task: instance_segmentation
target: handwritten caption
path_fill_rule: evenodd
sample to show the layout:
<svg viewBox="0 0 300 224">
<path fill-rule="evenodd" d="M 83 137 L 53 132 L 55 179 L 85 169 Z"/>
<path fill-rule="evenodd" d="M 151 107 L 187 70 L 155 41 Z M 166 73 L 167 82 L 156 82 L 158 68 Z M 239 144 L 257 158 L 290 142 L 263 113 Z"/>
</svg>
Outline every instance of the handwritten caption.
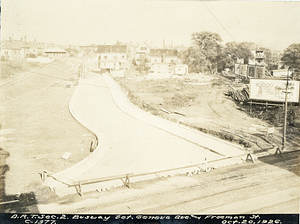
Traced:
<svg viewBox="0 0 300 224">
<path fill-rule="evenodd" d="M 156 220 L 160 221 L 167 220 L 180 220 L 185 221 L 200 220 L 204 223 L 209 223 L 232 224 L 283 224 L 282 220 L 278 219 L 261 218 L 260 215 L 243 216 L 243 215 L 234 216 L 228 215 L 76 215 L 64 215 L 66 214 L 58 215 L 47 215 L 41 214 L 37 215 L 31 214 L 13 214 L 10 219 L 21 220 L 25 224 L 53 224 L 66 223 L 65 220 L 68 220 L 68 223 L 75 223 L 76 220 L 96 220 L 104 222 L 109 222 L 117 220 L 123 221 L 128 220 Z"/>
</svg>

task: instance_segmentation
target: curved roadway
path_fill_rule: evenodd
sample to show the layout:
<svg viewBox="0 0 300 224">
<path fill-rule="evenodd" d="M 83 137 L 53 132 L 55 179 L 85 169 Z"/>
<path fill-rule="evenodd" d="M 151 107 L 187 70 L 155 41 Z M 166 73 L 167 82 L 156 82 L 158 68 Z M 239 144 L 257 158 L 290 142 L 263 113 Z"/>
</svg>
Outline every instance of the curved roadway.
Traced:
<svg viewBox="0 0 300 224">
<path fill-rule="evenodd" d="M 130 173 L 144 173 L 188 166 L 198 164 L 204 161 L 206 157 L 210 161 L 219 159 L 230 156 L 236 156 L 245 154 L 240 147 L 203 134 L 151 115 L 133 106 L 127 99 L 109 75 L 100 75 L 94 79 L 84 79 L 80 81 L 70 105 L 70 109 L 76 119 L 85 126 L 95 132 L 99 139 L 99 144 L 96 150 L 87 158 L 80 163 L 58 174 L 60 176 L 77 181 Z M 49 185 L 56 188 L 58 194 L 58 183 L 49 181 Z M 100 184 L 97 189 L 107 185 Z M 96 190 L 93 186 L 90 190 Z"/>
</svg>

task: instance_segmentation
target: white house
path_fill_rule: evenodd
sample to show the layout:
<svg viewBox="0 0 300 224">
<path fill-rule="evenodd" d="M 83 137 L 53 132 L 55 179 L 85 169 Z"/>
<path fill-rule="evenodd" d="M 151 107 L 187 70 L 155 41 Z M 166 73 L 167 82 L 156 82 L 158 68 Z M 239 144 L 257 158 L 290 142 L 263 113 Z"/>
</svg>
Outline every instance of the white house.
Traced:
<svg viewBox="0 0 300 224">
<path fill-rule="evenodd" d="M 116 70 L 128 68 L 129 64 L 128 65 L 127 45 L 121 45 L 117 44 L 115 45 L 99 45 L 96 52 L 97 52 L 98 56 L 98 67 L 102 70 Z"/>
<path fill-rule="evenodd" d="M 155 63 L 177 63 L 178 59 L 177 54 L 177 50 L 173 49 L 151 49 L 149 55 L 150 63 L 151 65 Z"/>
<path fill-rule="evenodd" d="M 136 64 L 139 64 L 142 58 L 147 58 L 150 52 L 150 46 L 145 42 L 144 42 L 138 46 L 135 53 L 135 58 Z"/>
<path fill-rule="evenodd" d="M 184 75 L 184 76 L 188 75 L 188 65 L 184 64 L 179 64 L 175 66 L 175 72 L 173 72 L 177 75 Z"/>
</svg>

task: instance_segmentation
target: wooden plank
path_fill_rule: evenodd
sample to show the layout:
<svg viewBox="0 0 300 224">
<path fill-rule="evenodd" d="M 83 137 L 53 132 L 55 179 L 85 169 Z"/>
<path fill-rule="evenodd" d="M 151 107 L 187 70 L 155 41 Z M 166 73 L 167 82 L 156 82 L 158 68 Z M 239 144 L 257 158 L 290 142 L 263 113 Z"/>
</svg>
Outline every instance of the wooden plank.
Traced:
<svg viewBox="0 0 300 224">
<path fill-rule="evenodd" d="M 82 180 L 80 181 L 81 185 L 93 184 L 94 183 L 103 182 L 107 181 L 120 179 L 125 178 L 128 176 L 128 177 L 134 173 L 129 173 L 131 174 L 116 175 L 118 176 L 111 176 L 99 178 L 87 180 Z M 69 187 L 78 186 L 79 182 L 74 182 L 76 183 L 68 184 Z"/>
</svg>

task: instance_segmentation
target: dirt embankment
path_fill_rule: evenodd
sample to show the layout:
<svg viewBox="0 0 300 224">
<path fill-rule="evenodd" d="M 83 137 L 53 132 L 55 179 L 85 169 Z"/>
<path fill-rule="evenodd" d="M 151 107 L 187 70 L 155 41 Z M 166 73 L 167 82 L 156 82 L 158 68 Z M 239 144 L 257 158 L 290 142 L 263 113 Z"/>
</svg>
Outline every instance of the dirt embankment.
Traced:
<svg viewBox="0 0 300 224">
<path fill-rule="evenodd" d="M 4 79 L 16 77 L 18 75 L 22 73 L 27 72 L 40 66 L 41 64 L 36 62 L 20 61 L 1 61 L 1 80 L 5 80 Z"/>
<path fill-rule="evenodd" d="M 195 74 L 186 77 L 180 76 L 169 79 L 147 80 L 146 76 L 141 76 L 136 71 L 130 70 L 125 73 L 125 78 L 115 78 L 129 98 L 135 105 L 155 115 L 190 127 L 200 131 L 226 140 L 231 142 L 235 142 L 252 149 L 255 153 L 273 151 L 275 146 L 280 146 L 282 139 L 282 126 L 275 127 L 275 133 L 267 137 L 267 131 L 257 126 L 272 127 L 276 126 L 269 120 L 265 119 L 261 119 L 254 113 L 250 114 L 248 105 L 237 103 L 231 98 L 225 95 L 230 86 L 241 89 L 246 86 L 243 84 L 236 84 L 231 80 L 224 77 L 215 75 Z M 292 150 L 299 147 L 299 131 L 290 125 L 287 130 L 288 137 L 287 148 Z"/>
<path fill-rule="evenodd" d="M 5 193 L 3 197 L 6 198 L 19 192 L 24 193 L 33 192 L 33 195 L 39 200 L 44 200 L 45 193 L 41 188 L 41 181 L 40 174 L 44 169 L 53 172 L 57 172 L 65 169 L 80 161 L 90 154 L 90 143 L 95 139 L 94 135 L 76 121 L 71 115 L 68 108 L 70 100 L 76 87 L 77 74 L 76 69 L 70 70 L 70 66 L 66 66 L 66 62 L 58 61 L 54 61 L 43 65 L 39 64 L 40 68 L 31 73 L 27 74 L 20 79 L 7 85 L 1 89 L 0 122 L 1 120 L 1 147 L 9 155 L 4 162 L 7 166 L 4 183 Z M 26 66 L 19 69 L 19 62 L 14 65 L 10 65 L 2 69 L 1 76 L 10 78 L 10 74 L 17 76 L 29 71 L 34 67 Z M 70 152 L 71 156 L 67 159 L 63 159 L 62 156 L 65 152 Z"/>
</svg>

